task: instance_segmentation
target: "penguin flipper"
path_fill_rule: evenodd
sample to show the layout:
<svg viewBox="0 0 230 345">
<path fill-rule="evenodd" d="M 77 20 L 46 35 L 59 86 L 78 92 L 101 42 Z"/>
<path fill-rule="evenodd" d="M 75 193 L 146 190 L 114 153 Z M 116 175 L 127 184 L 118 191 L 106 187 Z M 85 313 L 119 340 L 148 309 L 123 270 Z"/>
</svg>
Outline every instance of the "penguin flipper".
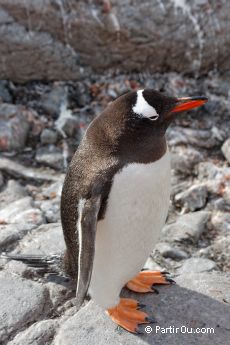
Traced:
<svg viewBox="0 0 230 345">
<path fill-rule="evenodd" d="M 100 209 L 101 203 L 101 195 L 97 195 L 92 197 L 89 199 L 80 199 L 78 206 L 78 215 L 77 228 L 79 244 L 78 263 L 78 269 L 77 290 L 76 292 L 77 304 L 78 309 L 82 305 L 90 283 L 93 265 L 95 248 L 95 240 L 97 223 L 98 215 Z"/>
</svg>

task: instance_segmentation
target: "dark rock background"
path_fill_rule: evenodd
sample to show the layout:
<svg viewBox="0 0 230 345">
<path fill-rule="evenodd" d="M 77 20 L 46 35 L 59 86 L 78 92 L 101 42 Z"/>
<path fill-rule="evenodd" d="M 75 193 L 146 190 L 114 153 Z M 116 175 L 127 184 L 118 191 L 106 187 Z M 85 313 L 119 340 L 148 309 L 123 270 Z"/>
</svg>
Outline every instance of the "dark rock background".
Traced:
<svg viewBox="0 0 230 345">
<path fill-rule="evenodd" d="M 106 1 L 98 0 L 79 1 L 71 0 L 29 0 L 25 1 L 17 0 L 0 0 L 0 78 L 23 82 L 34 79 L 59 80 L 80 80 L 88 76 L 93 72 L 103 72 L 105 68 L 115 71 L 130 72 L 167 72 L 172 70 L 192 75 L 203 74 L 214 69 L 224 74 L 229 74 L 230 62 L 229 44 L 230 26 L 229 19 L 230 3 L 226 0 L 196 0 L 192 1 L 180 0 L 158 0 L 154 1 L 146 0 L 141 1 L 135 0 Z"/>
</svg>

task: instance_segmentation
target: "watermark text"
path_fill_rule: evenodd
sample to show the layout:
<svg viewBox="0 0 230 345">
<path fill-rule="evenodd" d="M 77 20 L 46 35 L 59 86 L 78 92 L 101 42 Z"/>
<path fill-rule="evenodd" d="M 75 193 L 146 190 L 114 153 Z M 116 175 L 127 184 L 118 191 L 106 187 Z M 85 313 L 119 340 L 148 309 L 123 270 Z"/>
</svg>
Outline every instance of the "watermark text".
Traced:
<svg viewBox="0 0 230 345">
<path fill-rule="evenodd" d="M 149 325 L 145 327 L 145 332 L 148 334 L 153 333 L 153 332 L 157 334 L 180 334 L 178 333 L 191 334 L 214 334 L 215 332 L 214 328 L 210 327 L 194 328 L 183 325 L 179 327 L 171 326 L 165 327 L 161 327 L 157 325 L 153 327 Z"/>
</svg>

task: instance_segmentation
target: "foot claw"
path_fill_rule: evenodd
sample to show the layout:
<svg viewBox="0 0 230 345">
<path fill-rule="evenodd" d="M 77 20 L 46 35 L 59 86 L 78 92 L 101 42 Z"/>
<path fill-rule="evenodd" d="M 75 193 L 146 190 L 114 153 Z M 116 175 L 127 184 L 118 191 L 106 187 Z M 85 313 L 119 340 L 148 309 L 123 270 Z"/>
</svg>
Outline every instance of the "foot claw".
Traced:
<svg viewBox="0 0 230 345">
<path fill-rule="evenodd" d="M 171 283 L 172 284 L 176 284 L 176 283 L 173 279 L 169 278 L 166 278 L 167 282 Z"/>
<path fill-rule="evenodd" d="M 138 309 L 142 309 L 146 307 L 146 305 L 138 302 L 138 306 L 137 304 Z"/>
<path fill-rule="evenodd" d="M 171 273 L 166 271 L 161 271 L 160 273 L 165 276 L 165 275 L 169 275 Z"/>
<path fill-rule="evenodd" d="M 159 292 L 154 286 L 153 284 L 151 287 L 151 288 L 153 291 L 154 292 L 157 294 L 159 294 Z"/>
</svg>

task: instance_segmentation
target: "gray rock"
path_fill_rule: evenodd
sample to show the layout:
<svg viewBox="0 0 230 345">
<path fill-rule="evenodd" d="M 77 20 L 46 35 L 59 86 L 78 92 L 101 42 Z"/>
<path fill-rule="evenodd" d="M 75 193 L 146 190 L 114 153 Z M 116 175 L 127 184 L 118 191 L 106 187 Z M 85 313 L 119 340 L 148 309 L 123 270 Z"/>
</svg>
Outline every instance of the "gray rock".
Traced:
<svg viewBox="0 0 230 345">
<path fill-rule="evenodd" d="M 63 157 L 62 150 L 61 150 L 53 145 L 48 145 L 50 146 L 45 146 L 38 149 L 37 150 L 35 158 L 38 163 L 43 164 L 50 167 L 57 169 L 62 169 L 63 167 Z"/>
<path fill-rule="evenodd" d="M 227 186 L 225 183 L 225 186 L 223 194 L 223 198 L 226 204 L 230 206 L 230 182 L 229 180 Z"/>
<path fill-rule="evenodd" d="M 0 151 L 13 151 L 11 150 L 19 151 L 24 148 L 27 137 L 29 130 L 29 124 L 27 118 L 27 112 L 18 106 L 13 105 L 4 103 L 0 105 L 0 135 L 1 139 L 0 144 Z"/>
<path fill-rule="evenodd" d="M 162 236 L 165 241 L 177 241 L 190 240 L 194 242 L 197 242 L 203 232 L 210 217 L 210 213 L 206 211 L 197 211 L 197 212 L 186 214 L 179 217 L 176 222 L 165 226 L 162 231 Z"/>
<path fill-rule="evenodd" d="M 230 312 L 228 305 L 230 297 L 230 277 L 223 274 L 211 273 L 191 273 L 181 275 L 175 279 L 178 284 L 168 287 L 158 287 L 161 295 L 151 294 L 132 294 L 128 292 L 123 293 L 127 297 L 138 298 L 138 301 L 150 307 L 147 311 L 151 310 L 150 315 L 156 319 L 157 323 L 151 324 L 152 330 L 148 327 L 149 333 L 145 332 L 146 326 L 142 326 L 144 334 L 138 335 L 133 335 L 122 329 L 118 329 L 104 311 L 92 302 L 89 303 L 77 313 L 62 324 L 53 342 L 53 345 L 68 345 L 79 344 L 102 345 L 107 344 L 122 345 L 135 344 L 140 345 L 149 344 L 164 345 L 169 344 L 176 345 L 180 344 L 193 345 L 197 344 L 204 345 L 209 343 L 218 345 L 227 344 L 229 340 L 229 334 Z M 214 328 L 214 334 L 207 331 L 206 334 L 195 333 L 195 329 L 205 327 Z M 180 330 L 183 325 L 194 330 L 194 334 L 185 334 Z M 171 326 L 171 331 L 165 332 L 156 331 L 156 325 L 165 328 Z M 172 330 L 179 326 L 179 332 L 173 334 Z"/>
<path fill-rule="evenodd" d="M 209 192 L 215 194 L 220 195 L 221 191 L 222 193 L 223 186 L 225 186 L 227 181 L 228 181 L 228 177 L 230 174 L 230 168 L 225 166 L 220 167 L 215 165 L 211 162 L 203 162 L 199 164 L 198 165 L 198 179 L 206 185 Z"/>
<path fill-rule="evenodd" d="M 40 140 L 42 144 L 55 144 L 57 141 L 58 135 L 56 131 L 49 129 L 45 128 L 42 132 L 40 138 Z"/>
<path fill-rule="evenodd" d="M 207 161 L 208 162 L 202 162 L 198 164 L 198 179 L 201 181 L 209 180 L 218 179 L 222 178 L 230 173 L 230 169 L 226 167 L 221 167 L 216 165 L 211 162 Z"/>
<path fill-rule="evenodd" d="M 147 259 L 147 260 L 143 268 L 150 270 L 154 270 L 153 271 L 157 270 L 159 271 L 163 271 L 163 269 L 159 264 L 155 262 L 151 256 Z"/>
<path fill-rule="evenodd" d="M 217 62 L 219 71 L 226 77 L 229 69 L 228 53 L 229 43 L 227 38 L 229 30 L 228 16 L 229 10 L 228 0 L 218 7 L 218 2 L 212 5 L 216 18 L 216 34 L 213 27 L 213 22 L 204 16 L 199 16 L 205 6 L 201 7 L 194 1 L 186 7 L 184 2 L 179 1 L 166 3 L 162 2 L 143 2 L 136 12 L 136 8 L 141 3 L 137 0 L 130 2 L 123 0 L 112 4 L 112 10 L 102 15 L 103 7 L 101 2 L 96 2 L 92 9 L 85 1 L 71 2 L 71 9 L 55 6 L 48 2 L 43 7 L 39 2 L 33 3 L 33 10 L 32 14 L 34 27 L 30 28 L 33 34 L 26 36 L 28 24 L 24 16 L 27 6 L 20 0 L 12 0 L 12 5 L 2 0 L 1 21 L 1 33 L 2 41 L 1 48 L 2 62 L 0 73 L 4 78 L 20 82 L 31 80 L 80 80 L 97 71 L 104 71 L 111 68 L 112 73 L 119 65 L 119 69 L 126 72 L 135 71 L 142 74 L 147 70 L 154 75 L 157 71 L 164 72 L 168 70 L 182 72 L 186 71 L 190 75 L 200 71 L 207 74 Z M 213 41 L 218 34 L 218 45 L 214 48 Z M 87 19 L 87 30 L 78 30 L 84 26 Z M 184 46 L 183 41 L 190 42 L 189 48 Z M 170 51 L 170 56 L 165 56 L 165 50 Z M 188 21 L 190 13 L 194 16 Z M 79 13 L 76 19 L 73 13 Z M 42 30 L 35 30 L 39 25 Z M 118 28 L 121 32 L 114 33 Z M 154 47 L 151 41 L 154 37 Z M 20 4 L 21 11 L 17 11 Z M 168 37 L 167 43 L 164 37 Z M 156 35 L 157 30 L 161 33 Z M 143 49 L 139 50 L 140 44 Z M 198 18 L 198 22 L 194 22 Z"/>
<path fill-rule="evenodd" d="M 214 261 L 204 258 L 190 258 L 186 260 L 181 268 L 180 267 L 178 271 L 180 274 L 193 273 L 198 273 L 202 272 L 211 271 L 215 269 L 216 268 L 216 264 Z"/>
<path fill-rule="evenodd" d="M 63 102 L 66 97 L 66 91 L 63 85 L 54 85 L 54 88 L 49 92 L 43 95 L 41 101 L 41 106 L 44 110 L 46 112 L 54 117 L 56 117 L 59 115 L 62 102 Z"/>
<path fill-rule="evenodd" d="M 42 211 L 45 217 L 47 222 L 52 223 L 54 223 L 60 221 L 60 199 L 62 190 L 63 180 L 64 179 L 59 179 L 61 180 L 48 186 L 42 188 L 41 192 L 36 194 L 35 198 L 36 196 L 35 206 L 40 208 Z"/>
<path fill-rule="evenodd" d="M 24 197 L 28 195 L 24 187 L 19 184 L 16 180 L 9 180 L 5 188 L 0 194 L 0 208 L 1 208 L 10 203 Z"/>
<path fill-rule="evenodd" d="M 212 213 L 211 223 L 214 228 L 215 229 L 224 233 L 230 232 L 230 213 L 228 212 L 220 212 L 220 211 L 213 214 Z"/>
<path fill-rule="evenodd" d="M 79 130 L 79 123 L 77 118 L 71 115 L 70 115 L 63 117 L 56 122 L 57 127 L 60 132 L 65 134 L 68 137 L 73 137 L 76 132 L 78 128 Z"/>
<path fill-rule="evenodd" d="M 17 199 L 9 204 L 10 205 L 5 206 L 4 209 L 1 209 L 0 214 L 0 218 L 6 219 L 6 222 L 11 222 L 12 218 L 10 218 L 16 216 L 21 212 L 22 212 L 27 209 L 32 207 L 32 198 L 28 196 L 25 197 Z"/>
<path fill-rule="evenodd" d="M 62 188 L 64 180 L 60 178 L 60 181 L 51 184 L 47 187 L 43 187 L 41 192 L 43 197 L 47 199 L 52 199 L 52 200 L 56 198 L 60 199 L 62 190 Z"/>
<path fill-rule="evenodd" d="M 77 313 L 79 309 L 76 305 L 76 297 L 73 297 L 75 298 L 70 299 L 61 305 L 57 308 L 57 312 L 64 316 L 63 317 L 62 321 L 66 321 L 66 319 L 73 316 Z M 85 301 L 82 306 L 82 307 L 88 303 L 89 302 Z M 76 294 L 74 295 L 76 296 Z M 76 292 L 76 289 L 75 290 Z"/>
<path fill-rule="evenodd" d="M 42 212 L 37 208 L 32 207 L 28 209 L 23 211 L 11 218 L 11 223 L 22 224 L 28 223 L 29 224 L 37 225 L 37 226 L 43 223 L 44 221 L 44 216 Z M 8 221 L 9 223 L 9 220 Z"/>
<path fill-rule="evenodd" d="M 60 111 L 60 115 L 56 121 L 55 122 L 56 129 L 61 133 L 63 137 L 71 137 L 75 134 L 77 129 L 79 129 L 79 125 L 78 118 L 73 116 L 71 110 L 67 108 L 67 101 L 65 101 L 64 103 L 63 101 Z"/>
<path fill-rule="evenodd" d="M 37 182 L 50 181 L 58 181 L 63 175 L 57 173 L 52 170 L 47 168 L 45 169 L 39 169 L 29 168 L 13 161 L 9 159 L 0 157 L 0 169 L 5 172 L 9 174 L 10 176 L 19 177 L 28 180 L 32 180 Z"/>
<path fill-rule="evenodd" d="M 8 345 L 39 345 L 50 344 L 54 336 L 59 323 L 55 320 L 49 319 L 51 320 L 45 320 L 38 322 L 37 322 L 32 325 L 27 329 L 24 331 L 17 334 L 13 340 L 8 343 Z"/>
<path fill-rule="evenodd" d="M 17 241 L 27 234 L 27 232 L 31 230 L 34 226 L 34 225 L 30 223 L 31 224 L 26 223 L 28 224 L 12 224 L 0 225 L 0 250 L 4 250 L 10 245 L 16 241 Z"/>
<path fill-rule="evenodd" d="M 46 315 L 50 306 L 50 302 L 47 291 L 43 286 L 28 280 L 24 280 L 18 276 L 12 275 L 6 272 L 0 272 L 0 298 L 1 302 L 0 315 L 0 337 L 3 342 L 9 339 L 10 336 L 27 325 L 29 323 L 38 320 Z"/>
<path fill-rule="evenodd" d="M 225 234 L 227 235 L 222 235 L 217 237 L 214 242 L 209 248 L 209 252 L 208 253 L 210 258 L 214 260 L 218 263 L 218 265 L 223 271 L 228 272 L 230 269 L 230 234 Z"/>
<path fill-rule="evenodd" d="M 211 133 L 214 138 L 215 138 L 220 142 L 222 142 L 225 138 L 226 140 L 226 135 L 225 130 L 223 130 L 213 125 L 212 125 L 211 129 Z"/>
<path fill-rule="evenodd" d="M 209 256 L 210 246 L 207 247 L 198 249 L 196 253 L 193 255 L 196 257 L 201 257 L 208 258 Z"/>
<path fill-rule="evenodd" d="M 8 85 L 8 81 L 4 80 L 0 80 L 0 102 L 7 103 L 11 103 L 12 101 L 12 97 L 10 93 L 9 94 Z"/>
<path fill-rule="evenodd" d="M 2 174 L 0 171 L 0 187 L 1 189 L 4 184 L 4 179 Z"/>
<path fill-rule="evenodd" d="M 26 278 L 29 274 L 28 266 L 22 262 L 14 260 L 11 260 L 6 263 L 4 267 L 4 270 L 6 270 L 12 274 L 17 275 L 19 275 L 21 277 Z"/>
<path fill-rule="evenodd" d="M 203 160 L 203 156 L 200 152 L 195 149 L 191 147 L 186 147 L 175 146 L 171 154 L 171 167 L 177 172 L 179 172 L 183 174 L 187 174 L 191 175 L 191 173 L 195 165 L 199 163 L 199 162 Z"/>
<path fill-rule="evenodd" d="M 187 181 L 179 182 L 175 179 L 175 180 L 174 182 L 174 178 L 173 178 L 171 191 L 171 196 L 174 198 L 176 194 L 180 194 L 178 193 L 185 191 L 183 190 L 187 190 L 190 187 L 191 183 Z M 174 177 L 173 174 L 172 177 Z M 172 178 L 171 179 L 172 181 Z"/>
<path fill-rule="evenodd" d="M 175 196 L 174 200 L 176 204 L 177 205 L 181 206 L 185 211 L 194 211 L 202 208 L 205 206 L 207 198 L 207 189 L 206 185 L 202 184 L 197 184 L 182 192 L 176 195 Z"/>
<path fill-rule="evenodd" d="M 15 254 L 32 254 L 37 255 L 54 254 L 63 253 L 65 246 L 62 232 L 61 223 L 54 223 L 52 224 L 45 224 L 40 226 L 39 228 L 35 229 L 23 238 L 13 252 Z"/>
<path fill-rule="evenodd" d="M 225 99 L 229 99 L 229 90 L 230 84 L 229 77 L 228 78 L 222 77 L 218 77 L 217 79 L 206 81 L 210 84 L 210 81 L 211 81 L 212 86 L 212 90 L 215 94 L 219 96 L 223 96 L 223 95 L 227 98 Z M 209 99 L 209 100 L 205 105 L 205 109 L 207 105 L 210 108 L 209 111 L 210 114 L 218 114 L 220 111 L 221 108 L 221 114 L 224 110 L 224 109 L 226 106 L 222 100 L 221 102 L 221 97 L 219 98 L 220 97 L 216 98 L 217 97 Z"/>
<path fill-rule="evenodd" d="M 167 243 L 161 242 L 157 244 L 155 249 L 158 250 L 163 257 L 175 259 L 182 260 L 187 258 L 188 256 L 188 254 L 184 251 L 178 248 L 173 247 L 169 244 Z"/>
<path fill-rule="evenodd" d="M 209 208 L 215 212 L 216 211 L 226 212 L 230 212 L 230 205 L 227 201 L 227 204 L 223 198 L 218 198 L 216 199 L 211 199 L 208 206 L 209 206 Z"/>
<path fill-rule="evenodd" d="M 221 148 L 222 152 L 223 153 L 225 157 L 229 164 L 230 162 L 230 138 L 228 139 L 224 142 L 224 143 Z"/>
<path fill-rule="evenodd" d="M 201 6 L 207 4 L 207 1 L 206 3 L 207 0 L 195 0 L 195 4 L 199 6 Z"/>
<path fill-rule="evenodd" d="M 223 178 L 219 177 L 215 180 L 208 180 L 205 182 L 204 183 L 206 184 L 208 192 L 211 194 L 213 194 L 217 196 L 218 196 L 222 194 L 223 182 Z"/>
<path fill-rule="evenodd" d="M 17 223 L 26 223 L 30 223 L 38 225 L 42 223 L 43 221 L 43 217 L 42 212 L 38 209 L 37 209 L 32 206 L 32 198 L 30 197 L 24 197 L 13 202 L 9 205 L 3 208 L 0 212 L 0 219 L 5 223 L 12 223 L 10 224 Z"/>
<path fill-rule="evenodd" d="M 89 93 L 89 89 L 86 84 L 81 82 L 77 82 L 75 85 L 75 90 L 74 97 L 79 107 L 83 107 L 89 104 L 91 100 Z"/>
<path fill-rule="evenodd" d="M 187 128 L 176 126 L 175 126 L 171 128 L 170 129 L 168 133 L 168 139 L 170 146 L 175 146 L 179 144 L 187 144 L 198 147 L 205 148 L 210 148 L 214 147 L 219 144 L 220 141 L 212 131 L 208 130 L 201 129 Z"/>
<path fill-rule="evenodd" d="M 49 295 L 52 302 L 53 308 L 55 308 L 55 310 L 58 306 L 62 306 L 66 300 L 73 296 L 76 297 L 76 284 L 75 286 L 71 286 L 71 281 L 69 285 L 68 282 L 60 281 L 58 281 L 58 277 L 57 276 L 56 281 L 52 282 L 52 281 L 45 284 L 46 287 L 49 291 Z"/>
<path fill-rule="evenodd" d="M 55 223 L 59 221 L 60 221 L 60 201 L 57 197 L 56 200 L 46 200 L 40 203 L 40 208 L 43 213 L 45 218 L 48 223 Z"/>
</svg>

